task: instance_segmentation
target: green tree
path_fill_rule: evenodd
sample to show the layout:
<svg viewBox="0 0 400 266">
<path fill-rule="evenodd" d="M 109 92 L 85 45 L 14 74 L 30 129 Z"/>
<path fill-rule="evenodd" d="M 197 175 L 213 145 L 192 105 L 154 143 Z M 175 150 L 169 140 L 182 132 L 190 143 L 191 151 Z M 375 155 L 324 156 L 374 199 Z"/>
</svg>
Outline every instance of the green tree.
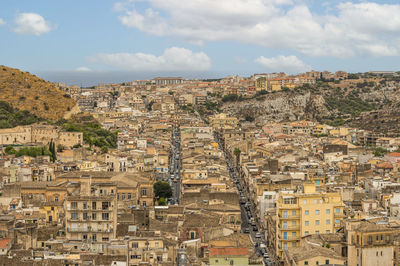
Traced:
<svg viewBox="0 0 400 266">
<path fill-rule="evenodd" d="M 158 202 L 158 205 L 161 206 L 165 206 L 166 205 L 166 201 L 164 197 L 161 197 Z"/>
<path fill-rule="evenodd" d="M 239 164 L 241 151 L 239 148 L 235 148 L 234 150 L 234 154 L 236 158 L 236 166 L 240 165 Z"/>
<path fill-rule="evenodd" d="M 160 198 L 158 199 L 165 198 L 170 198 L 172 195 L 172 189 L 168 182 L 162 181 L 157 181 L 153 186 L 154 190 L 155 198 Z"/>
<path fill-rule="evenodd" d="M 5 153 L 8 154 L 16 154 L 16 150 L 11 146 L 9 146 L 5 148 Z"/>
</svg>

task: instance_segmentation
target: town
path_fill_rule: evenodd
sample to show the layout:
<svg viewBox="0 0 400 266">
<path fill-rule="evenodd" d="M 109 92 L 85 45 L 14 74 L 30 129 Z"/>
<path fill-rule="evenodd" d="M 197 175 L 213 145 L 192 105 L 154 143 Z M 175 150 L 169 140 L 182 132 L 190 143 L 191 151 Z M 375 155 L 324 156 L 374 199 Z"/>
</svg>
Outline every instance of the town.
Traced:
<svg viewBox="0 0 400 266">
<path fill-rule="evenodd" d="M 370 72 L 357 75 L 339 71 L 334 73 L 313 71 L 294 76 L 278 73 L 255 74 L 247 78 L 233 76 L 215 80 L 185 79 L 178 77 L 159 77 L 152 79 L 85 87 L 56 84 L 64 98 L 76 101 L 77 105 L 67 118 L 54 122 L 40 120 L 33 123 L 0 129 L 0 174 L 2 178 L 0 202 L 0 264 L 61 265 L 284 265 L 400 265 L 400 131 L 386 134 L 345 125 L 346 116 L 324 124 L 314 119 L 270 121 L 261 120 L 248 114 L 240 118 L 220 105 L 224 103 L 233 104 L 248 100 L 259 102 L 267 95 L 286 92 L 289 99 L 291 91 L 307 90 L 322 82 L 335 86 L 339 84 L 382 84 L 385 79 L 395 80 L 399 74 L 394 72 Z M 367 108 L 362 112 L 374 112 Z"/>
</svg>

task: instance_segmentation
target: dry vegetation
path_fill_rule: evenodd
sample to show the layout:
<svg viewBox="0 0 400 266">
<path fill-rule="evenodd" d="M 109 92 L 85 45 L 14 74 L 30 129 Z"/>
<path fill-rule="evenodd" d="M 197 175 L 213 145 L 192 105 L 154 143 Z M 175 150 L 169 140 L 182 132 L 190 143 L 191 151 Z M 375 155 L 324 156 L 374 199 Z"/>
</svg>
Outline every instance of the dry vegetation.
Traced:
<svg viewBox="0 0 400 266">
<path fill-rule="evenodd" d="M 21 110 L 26 110 L 38 117 L 50 120 L 59 120 L 70 110 L 76 105 L 76 102 L 67 95 L 66 95 L 53 84 L 27 72 L 22 71 L 4 66 L 0 66 L 0 101 L 8 102 L 12 106 Z"/>
</svg>

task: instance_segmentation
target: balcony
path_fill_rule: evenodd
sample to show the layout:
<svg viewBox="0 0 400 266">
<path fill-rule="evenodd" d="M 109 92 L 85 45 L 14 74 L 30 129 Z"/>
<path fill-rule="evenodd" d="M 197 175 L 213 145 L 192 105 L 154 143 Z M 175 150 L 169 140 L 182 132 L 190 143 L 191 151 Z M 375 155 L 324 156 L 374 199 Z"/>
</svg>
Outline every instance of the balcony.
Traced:
<svg viewBox="0 0 400 266">
<path fill-rule="evenodd" d="M 113 229 L 112 228 L 106 229 L 96 229 L 89 227 L 85 227 L 87 228 L 67 228 L 67 232 L 73 233 L 76 232 L 76 233 L 83 232 L 90 232 L 107 233 L 112 233 L 113 231 Z"/>
<path fill-rule="evenodd" d="M 278 214 L 279 219 L 284 220 L 296 219 L 300 219 L 300 215 L 298 214 L 294 215 L 290 215 L 284 216 L 280 214 Z"/>
<path fill-rule="evenodd" d="M 285 238 L 282 237 L 284 236 L 279 235 L 279 240 L 282 241 L 296 241 L 300 240 L 300 236 L 295 235 L 297 236 L 295 236 L 289 235 Z"/>
<path fill-rule="evenodd" d="M 300 225 L 295 225 L 287 226 L 279 225 L 279 228 L 283 231 L 287 230 L 288 231 L 296 231 L 300 230 Z"/>
</svg>

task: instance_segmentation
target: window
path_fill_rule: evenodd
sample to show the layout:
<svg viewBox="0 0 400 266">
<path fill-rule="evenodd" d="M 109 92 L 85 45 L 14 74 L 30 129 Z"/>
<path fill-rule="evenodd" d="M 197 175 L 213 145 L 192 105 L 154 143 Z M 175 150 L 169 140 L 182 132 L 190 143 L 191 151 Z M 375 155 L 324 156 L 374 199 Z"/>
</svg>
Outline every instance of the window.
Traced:
<svg viewBox="0 0 400 266">
<path fill-rule="evenodd" d="M 83 236 L 83 240 L 87 240 L 87 235 L 85 233 Z"/>
<path fill-rule="evenodd" d="M 314 232 L 316 233 L 314 234 L 317 234 L 318 236 L 319 232 L 318 230 Z"/>
<path fill-rule="evenodd" d="M 309 221 L 305 221 L 305 226 L 309 226 Z"/>
<path fill-rule="evenodd" d="M 283 201 L 284 204 L 297 204 L 297 198 L 284 198 Z"/>
<path fill-rule="evenodd" d="M 108 203 L 110 202 L 102 202 L 102 210 L 107 210 L 108 209 L 110 204 Z"/>
<path fill-rule="evenodd" d="M 97 209 L 96 204 L 96 202 L 92 202 L 92 209 L 96 210 Z"/>
<path fill-rule="evenodd" d="M 195 239 L 195 233 L 196 232 L 192 231 L 190 233 L 190 239 Z"/>
<path fill-rule="evenodd" d="M 286 218 L 288 217 L 288 212 L 287 211 L 283 211 L 283 217 Z"/>
<path fill-rule="evenodd" d="M 306 261 L 305 260 L 304 265 L 309 265 L 308 261 Z"/>
<path fill-rule="evenodd" d="M 304 205 L 307 204 L 307 200 L 303 200 L 303 203 Z"/>
<path fill-rule="evenodd" d="M 318 202 L 318 200 L 316 199 L 314 199 L 314 204 L 317 204 Z"/>
<path fill-rule="evenodd" d="M 78 220 L 78 216 L 79 218 L 78 214 L 79 213 L 71 213 L 71 220 Z"/>
<path fill-rule="evenodd" d="M 330 225 L 330 219 L 327 219 L 326 222 L 327 225 Z"/>
<path fill-rule="evenodd" d="M 368 244 L 372 244 L 372 236 L 368 236 Z"/>
<path fill-rule="evenodd" d="M 306 210 L 305 213 L 305 215 L 309 215 L 309 210 Z"/>
<path fill-rule="evenodd" d="M 340 208 L 336 208 L 336 213 L 340 213 Z"/>
<path fill-rule="evenodd" d="M 58 199 L 59 201 L 57 194 L 54 199 L 56 203 L 57 201 L 58 203 Z"/>
<path fill-rule="evenodd" d="M 125 194 L 123 192 L 121 195 L 121 199 L 124 200 L 125 200 Z"/>
<path fill-rule="evenodd" d="M 130 193 L 128 193 L 127 196 L 128 199 L 131 199 L 132 198 L 132 194 Z"/>
<path fill-rule="evenodd" d="M 335 222 L 336 224 L 340 224 L 340 220 L 338 219 L 336 219 Z"/>
<path fill-rule="evenodd" d="M 78 203 L 76 202 L 71 202 L 71 209 L 77 209 L 78 207 Z"/>
<path fill-rule="evenodd" d="M 315 225 L 320 225 L 320 221 L 319 220 L 315 220 Z"/>
<path fill-rule="evenodd" d="M 147 190 L 148 189 L 144 188 L 142 190 L 142 196 L 146 196 L 147 194 Z"/>
<path fill-rule="evenodd" d="M 330 214 L 330 209 L 326 209 L 326 214 Z"/>
<path fill-rule="evenodd" d="M 316 210 L 315 213 L 317 215 L 321 214 L 320 213 L 320 210 Z"/>
<path fill-rule="evenodd" d="M 292 247 L 296 247 L 296 242 L 292 242 Z"/>
<path fill-rule="evenodd" d="M 93 234 L 92 237 L 92 241 L 96 242 L 97 241 L 97 237 L 96 234 Z"/>
<path fill-rule="evenodd" d="M 283 248 L 285 250 L 287 250 L 287 243 L 284 243 Z"/>
<path fill-rule="evenodd" d="M 295 237 L 296 237 L 296 232 L 292 232 L 292 236 Z"/>
<path fill-rule="evenodd" d="M 92 220 L 96 220 L 97 216 L 96 218 L 96 213 L 92 213 Z"/>
<path fill-rule="evenodd" d="M 296 226 L 296 221 L 292 221 L 292 226 Z"/>
<path fill-rule="evenodd" d="M 138 248 L 139 244 L 138 246 L 138 242 L 132 242 L 132 246 L 131 244 L 132 248 Z"/>
<path fill-rule="evenodd" d="M 309 235 L 309 231 L 305 231 L 305 234 L 306 236 Z"/>
<path fill-rule="evenodd" d="M 88 214 L 87 213 L 83 213 L 83 219 L 86 220 L 88 219 Z"/>
<path fill-rule="evenodd" d="M 292 216 L 295 216 L 296 215 L 296 211 L 292 211 Z"/>
<path fill-rule="evenodd" d="M 283 229 L 287 229 L 287 222 L 285 220 L 283 223 Z"/>
<path fill-rule="evenodd" d="M 287 240 L 287 232 L 283 232 L 283 239 Z"/>
<path fill-rule="evenodd" d="M 102 220 L 109 220 L 109 213 L 102 213 Z"/>
<path fill-rule="evenodd" d="M 83 209 L 87 209 L 87 203 L 83 203 Z"/>
<path fill-rule="evenodd" d="M 326 234 L 330 234 L 330 230 L 326 230 Z"/>
<path fill-rule="evenodd" d="M 386 242 L 390 242 L 390 236 L 388 235 L 386 235 Z"/>
</svg>

